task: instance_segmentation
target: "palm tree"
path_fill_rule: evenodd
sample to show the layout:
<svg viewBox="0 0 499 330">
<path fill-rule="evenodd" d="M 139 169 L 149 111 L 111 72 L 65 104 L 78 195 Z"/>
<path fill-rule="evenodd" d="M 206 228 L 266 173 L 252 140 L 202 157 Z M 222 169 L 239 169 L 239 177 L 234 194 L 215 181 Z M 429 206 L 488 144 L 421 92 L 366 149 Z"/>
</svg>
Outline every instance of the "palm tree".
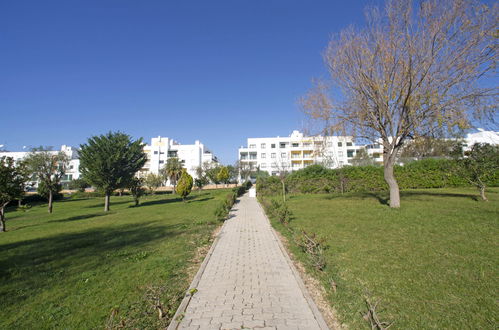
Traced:
<svg viewBox="0 0 499 330">
<path fill-rule="evenodd" d="M 163 168 L 161 170 L 161 175 L 167 180 L 169 179 L 171 184 L 173 185 L 173 193 L 176 193 L 176 186 L 177 182 L 181 175 L 183 167 L 181 161 L 177 158 L 168 158 L 167 162 Z"/>
</svg>

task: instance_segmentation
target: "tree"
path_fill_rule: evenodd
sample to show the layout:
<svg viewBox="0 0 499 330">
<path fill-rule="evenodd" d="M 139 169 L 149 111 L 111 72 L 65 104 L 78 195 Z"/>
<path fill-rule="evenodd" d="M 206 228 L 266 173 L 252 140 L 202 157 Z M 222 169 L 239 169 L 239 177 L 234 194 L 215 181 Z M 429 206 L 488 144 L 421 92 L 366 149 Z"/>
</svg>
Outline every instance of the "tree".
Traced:
<svg viewBox="0 0 499 330">
<path fill-rule="evenodd" d="M 133 197 L 135 204 L 136 207 L 137 205 L 138 207 L 140 198 L 144 195 L 145 191 L 143 187 L 144 181 L 142 178 L 133 177 L 128 184 L 128 188 Z"/>
<path fill-rule="evenodd" d="M 227 184 L 230 176 L 228 168 L 225 166 L 221 166 L 217 174 L 217 180 L 222 183 Z"/>
<path fill-rule="evenodd" d="M 25 182 L 27 181 L 27 172 L 24 163 L 15 164 L 14 160 L 9 157 L 1 157 L 0 160 L 0 232 L 6 232 L 5 217 L 5 208 L 13 199 L 20 199 L 23 197 L 24 193 Z"/>
<path fill-rule="evenodd" d="M 69 188 L 72 189 L 82 192 L 84 192 L 86 188 L 89 188 L 90 186 L 87 181 L 82 178 L 78 178 L 71 181 L 69 185 Z"/>
<path fill-rule="evenodd" d="M 226 167 L 228 171 L 229 175 L 228 182 L 231 183 L 237 183 L 239 173 L 237 167 L 236 167 L 232 165 L 227 165 Z"/>
<path fill-rule="evenodd" d="M 209 180 L 204 176 L 203 176 L 199 178 L 196 178 L 194 181 L 195 186 L 197 187 L 198 191 L 202 190 L 203 187 L 208 184 Z"/>
<path fill-rule="evenodd" d="M 328 89 L 318 84 L 301 101 L 302 106 L 311 116 L 325 114 L 331 131 L 346 132 L 350 135 L 375 141 L 381 139 L 383 146 L 384 177 L 390 189 L 390 207 L 400 207 L 399 187 L 394 174 L 394 164 L 401 148 L 408 139 L 424 136 L 449 136 L 460 133 L 471 124 L 472 119 L 489 120 L 497 110 L 497 88 L 479 86 L 478 81 L 496 68 L 497 55 L 498 3 L 491 7 L 473 0 L 435 0 L 421 1 L 416 9 L 412 0 L 388 0 L 384 12 L 375 7 L 366 11 L 367 23 L 364 29 L 347 28 L 330 41 L 324 56 L 331 78 L 331 85 L 336 88 L 342 102 L 332 103 Z"/>
<path fill-rule="evenodd" d="M 152 194 L 161 186 L 164 180 L 162 176 L 157 174 L 151 173 L 147 174 L 147 175 L 144 180 L 144 184 Z"/>
<path fill-rule="evenodd" d="M 248 181 L 251 179 L 251 175 L 255 172 L 256 168 L 251 164 L 253 163 L 247 163 L 239 161 L 237 161 L 234 167 L 236 168 L 238 172 L 242 182 Z"/>
<path fill-rule="evenodd" d="M 355 155 L 351 160 L 351 164 L 355 166 L 360 166 L 375 165 L 376 163 L 375 161 L 368 153 L 364 148 L 360 148 L 362 149 L 358 149 Z"/>
<path fill-rule="evenodd" d="M 458 160 L 458 174 L 465 178 L 473 185 L 479 189 L 482 200 L 486 201 L 488 200 L 485 194 L 486 182 L 497 181 L 499 178 L 499 145 L 492 145 L 484 143 L 477 143 L 472 146 L 470 150 L 464 152 L 464 157 Z"/>
<path fill-rule="evenodd" d="M 216 185 L 220 183 L 219 179 L 218 178 L 218 174 L 220 170 L 220 166 L 216 165 L 211 167 L 206 170 L 206 176 L 210 181 Z"/>
<path fill-rule="evenodd" d="M 110 132 L 104 135 L 94 136 L 88 139 L 87 143 L 80 146 L 80 170 L 84 179 L 105 193 L 105 200 L 104 211 L 109 211 L 110 197 L 114 190 L 127 187 L 136 174 L 143 166 L 147 160 L 147 156 L 143 150 L 143 143 L 141 138 L 137 140 L 133 141 L 129 135 L 119 132 Z"/>
<path fill-rule="evenodd" d="M 431 157 L 450 157 L 455 147 L 461 141 L 453 140 L 443 139 L 428 137 L 417 137 L 404 145 L 402 149 L 400 159 L 406 159 L 410 158 L 418 160 Z"/>
<path fill-rule="evenodd" d="M 188 174 L 186 169 L 182 169 L 182 172 L 179 181 L 178 180 L 177 193 L 183 198 L 181 199 L 185 201 L 185 199 L 190 193 L 192 189 L 193 183 L 193 177 Z"/>
<path fill-rule="evenodd" d="M 48 212 L 52 214 L 53 206 L 53 195 L 61 190 L 60 182 L 65 173 L 69 161 L 69 157 L 65 153 L 61 152 L 54 153 L 54 152 L 44 150 L 39 152 L 35 150 L 27 155 L 24 161 L 26 165 L 28 172 L 36 178 L 40 184 L 44 185 L 47 193 L 48 203 Z"/>
<path fill-rule="evenodd" d="M 276 170 L 278 179 L 281 183 L 282 189 L 282 193 L 283 201 L 285 204 L 286 200 L 286 179 L 289 173 L 290 167 L 289 163 L 287 159 L 283 158 L 279 155 L 272 164 L 272 168 Z"/>
<path fill-rule="evenodd" d="M 177 182 L 179 179 L 182 173 L 183 167 L 181 162 L 178 158 L 174 157 L 168 159 L 166 164 L 165 165 L 161 170 L 161 174 L 168 180 L 169 179 L 171 184 L 173 185 L 173 193 L 176 193 L 176 188 Z"/>
</svg>

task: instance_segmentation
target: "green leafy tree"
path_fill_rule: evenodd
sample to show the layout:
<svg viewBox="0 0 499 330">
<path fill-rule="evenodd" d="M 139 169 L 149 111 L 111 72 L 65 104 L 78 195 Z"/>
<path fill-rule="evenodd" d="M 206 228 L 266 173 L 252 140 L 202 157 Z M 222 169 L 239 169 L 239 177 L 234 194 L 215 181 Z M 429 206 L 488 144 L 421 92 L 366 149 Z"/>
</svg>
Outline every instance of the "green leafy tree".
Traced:
<svg viewBox="0 0 499 330">
<path fill-rule="evenodd" d="M 71 189 L 76 190 L 80 192 L 84 192 L 86 188 L 89 188 L 90 186 L 88 182 L 85 179 L 81 178 L 77 178 L 79 179 L 75 179 L 70 182 L 69 187 Z"/>
<path fill-rule="evenodd" d="M 366 150 L 362 148 L 358 150 L 353 158 L 352 157 L 351 164 L 355 166 L 360 166 L 375 165 L 376 163 L 374 159 L 370 156 Z"/>
<path fill-rule="evenodd" d="M 147 174 L 147 175 L 144 180 L 144 184 L 153 195 L 157 189 L 161 186 L 164 180 L 162 176 L 157 174 L 151 173 Z"/>
<path fill-rule="evenodd" d="M 104 210 L 109 211 L 110 196 L 114 190 L 127 187 L 136 174 L 143 166 L 147 160 L 147 156 L 143 150 L 143 143 L 141 138 L 137 140 L 133 141 L 129 135 L 119 132 L 110 132 L 104 135 L 94 136 L 88 139 L 87 143 L 80 146 L 80 170 L 84 178 L 95 187 L 104 192 L 105 196 L 105 201 Z"/>
<path fill-rule="evenodd" d="M 135 204 L 136 207 L 137 205 L 138 207 L 140 198 L 144 195 L 145 191 L 143 187 L 144 181 L 144 179 L 135 177 L 130 180 L 130 181 L 128 185 L 128 188 L 134 200 Z"/>
<path fill-rule="evenodd" d="M 197 178 L 194 181 L 195 186 L 197 187 L 198 191 L 201 191 L 203 187 L 209 183 L 209 181 L 205 176 L 201 176 L 203 177 Z"/>
<path fill-rule="evenodd" d="M 228 168 L 225 166 L 221 166 L 217 174 L 217 179 L 218 181 L 223 183 L 226 184 L 229 182 L 230 176 Z"/>
<path fill-rule="evenodd" d="M 220 183 L 220 181 L 218 178 L 218 174 L 220 170 L 220 166 L 216 165 L 211 167 L 206 170 L 206 175 L 209 180 L 216 185 Z"/>
<path fill-rule="evenodd" d="M 468 180 L 473 185 L 479 189 L 482 200 L 486 201 L 488 200 L 485 194 L 486 182 L 499 181 L 499 145 L 494 145 L 479 143 L 475 143 L 469 151 L 464 152 L 464 158 L 458 160 L 458 173 Z"/>
<path fill-rule="evenodd" d="M 48 212 L 52 214 L 53 206 L 53 195 L 60 191 L 60 182 L 65 173 L 69 161 L 69 157 L 65 153 L 61 152 L 56 153 L 44 150 L 40 151 L 35 150 L 28 154 L 24 161 L 29 173 L 38 180 L 39 184 L 44 185 L 47 192 L 48 206 Z"/>
<path fill-rule="evenodd" d="M 229 183 L 237 183 L 238 179 L 239 172 L 238 171 L 237 167 L 236 167 L 232 165 L 228 165 L 225 167 L 227 167 L 229 175 L 229 180 L 228 178 Z"/>
<path fill-rule="evenodd" d="M 62 189 L 62 185 L 61 184 L 57 184 L 50 188 L 42 181 L 38 184 L 37 191 L 37 193 L 48 200 L 50 198 L 50 194 L 52 191 L 52 196 L 53 200 L 61 199 L 62 195 L 63 194 L 59 194 Z"/>
<path fill-rule="evenodd" d="M 182 171 L 177 187 L 177 192 L 182 198 L 185 202 L 185 199 L 191 192 L 193 185 L 193 180 L 192 176 L 188 174 L 186 169 L 182 169 Z"/>
<path fill-rule="evenodd" d="M 170 180 L 170 182 L 173 186 L 173 193 L 176 193 L 176 188 L 177 182 L 182 174 L 183 166 L 179 158 L 174 157 L 168 159 L 166 165 L 161 169 L 161 173 L 165 179 L 166 180 Z"/>
<path fill-rule="evenodd" d="M 24 163 L 20 163 L 16 164 L 12 158 L 8 157 L 1 157 L 0 160 L 0 232 L 6 232 L 5 219 L 5 208 L 13 199 L 21 199 L 24 194 L 25 183 L 27 180 L 27 172 Z"/>
</svg>

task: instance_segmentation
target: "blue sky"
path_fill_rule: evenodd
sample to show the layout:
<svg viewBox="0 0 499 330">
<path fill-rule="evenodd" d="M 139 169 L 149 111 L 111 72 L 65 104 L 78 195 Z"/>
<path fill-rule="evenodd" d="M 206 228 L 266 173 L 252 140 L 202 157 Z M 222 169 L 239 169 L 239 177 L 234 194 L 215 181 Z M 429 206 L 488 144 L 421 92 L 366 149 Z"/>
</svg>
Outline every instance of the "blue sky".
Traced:
<svg viewBox="0 0 499 330">
<path fill-rule="evenodd" d="M 77 146 L 90 136 L 118 130 L 146 140 L 159 135 L 173 138 L 186 145 L 199 139 L 214 151 L 224 163 L 233 163 L 237 158 L 237 147 L 245 144 L 247 137 L 289 135 L 293 129 L 301 129 L 304 121 L 295 101 L 308 89 L 312 77 L 327 76 L 321 54 L 332 34 L 351 24 L 363 24 L 363 7 L 368 4 L 381 4 L 382 0 L 326 1 L 252 1 L 246 0 L 216 1 L 66 1 L 29 1 L 17 0 L 0 2 L 0 143 L 10 150 L 19 150 L 24 146 L 50 145 L 57 148 L 62 144 Z"/>
</svg>

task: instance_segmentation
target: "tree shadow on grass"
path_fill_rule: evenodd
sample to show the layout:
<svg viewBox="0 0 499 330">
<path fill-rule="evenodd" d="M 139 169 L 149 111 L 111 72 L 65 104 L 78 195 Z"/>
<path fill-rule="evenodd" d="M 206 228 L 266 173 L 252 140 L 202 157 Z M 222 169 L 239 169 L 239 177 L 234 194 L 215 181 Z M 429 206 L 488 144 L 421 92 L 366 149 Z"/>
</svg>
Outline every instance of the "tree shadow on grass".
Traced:
<svg viewBox="0 0 499 330">
<path fill-rule="evenodd" d="M 151 222 L 141 222 L 139 227 L 134 224 L 125 225 L 116 227 L 107 227 L 71 233 L 61 234 L 0 245 L 2 252 L 0 256 L 0 280 L 3 284 L 8 282 L 9 286 L 0 289 L 0 293 L 3 297 L 4 306 L 18 304 L 37 292 L 67 283 L 69 292 L 76 279 L 82 272 L 89 271 L 97 273 L 104 272 L 116 263 L 122 263 L 124 259 L 123 253 L 138 253 L 141 248 L 154 242 L 172 238 L 190 231 L 190 227 L 183 224 L 177 224 L 165 226 L 155 225 Z M 21 289 L 31 293 L 28 295 L 23 295 L 18 293 Z"/>
<path fill-rule="evenodd" d="M 88 219 L 103 216 L 107 215 L 110 213 L 106 213 L 102 212 L 103 213 L 94 213 L 76 216 L 66 218 L 62 219 L 46 221 L 49 222 L 69 222 L 74 221 Z"/>
<path fill-rule="evenodd" d="M 412 191 L 402 190 L 399 195 L 404 203 L 404 199 L 415 198 L 419 200 L 428 200 L 434 197 L 445 197 L 462 198 L 471 199 L 475 201 L 479 201 L 480 200 L 478 195 L 471 194 L 465 193 L 450 193 L 439 191 L 418 191 L 416 190 Z M 332 200 L 332 199 L 345 198 L 370 199 L 373 198 L 377 200 L 380 204 L 388 206 L 389 204 L 389 192 L 385 191 L 380 192 L 360 192 L 340 194 L 337 193 L 326 196 L 325 199 Z"/>
</svg>

